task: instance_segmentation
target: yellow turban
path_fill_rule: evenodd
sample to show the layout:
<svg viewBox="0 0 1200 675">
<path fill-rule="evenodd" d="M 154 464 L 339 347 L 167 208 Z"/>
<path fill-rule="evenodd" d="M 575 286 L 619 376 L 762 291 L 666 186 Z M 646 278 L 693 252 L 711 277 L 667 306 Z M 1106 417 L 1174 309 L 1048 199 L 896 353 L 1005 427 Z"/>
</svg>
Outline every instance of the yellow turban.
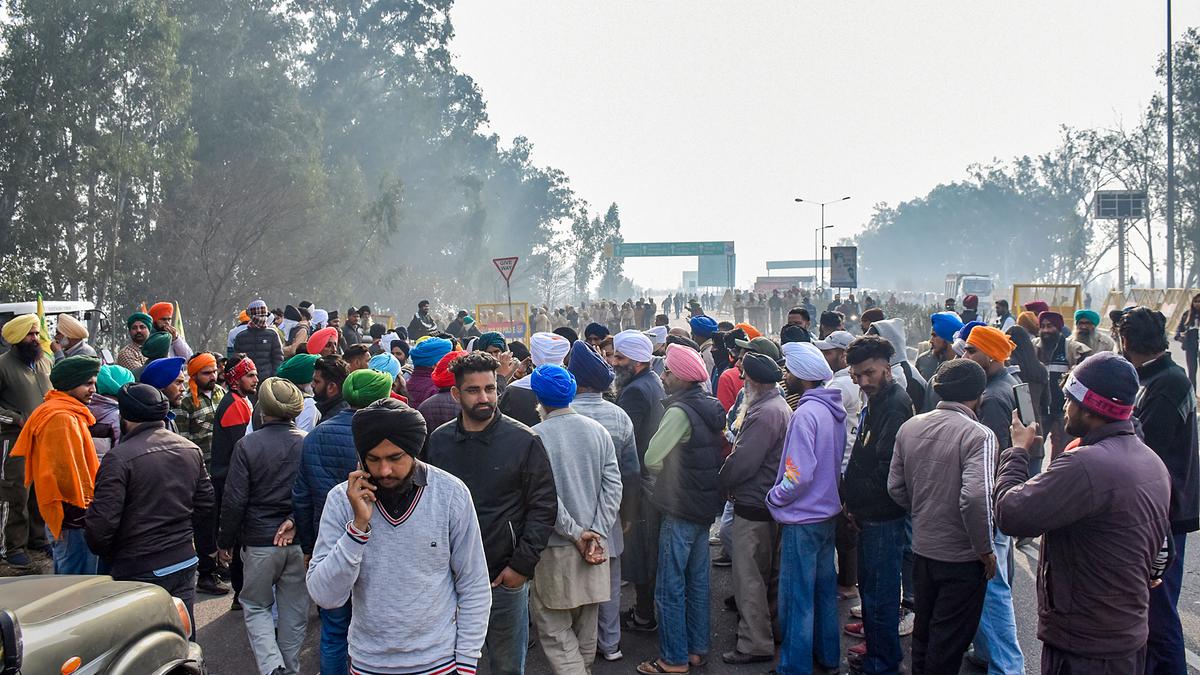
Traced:
<svg viewBox="0 0 1200 675">
<path fill-rule="evenodd" d="M 68 314 L 59 314 L 57 317 L 57 331 L 69 339 L 88 339 L 89 333 L 86 326 L 72 315 Z"/>
<path fill-rule="evenodd" d="M 14 345 L 24 339 L 32 329 L 40 324 L 40 320 L 36 314 L 26 314 L 15 317 L 4 324 L 3 328 L 0 332 L 0 336 L 10 345 Z"/>
</svg>

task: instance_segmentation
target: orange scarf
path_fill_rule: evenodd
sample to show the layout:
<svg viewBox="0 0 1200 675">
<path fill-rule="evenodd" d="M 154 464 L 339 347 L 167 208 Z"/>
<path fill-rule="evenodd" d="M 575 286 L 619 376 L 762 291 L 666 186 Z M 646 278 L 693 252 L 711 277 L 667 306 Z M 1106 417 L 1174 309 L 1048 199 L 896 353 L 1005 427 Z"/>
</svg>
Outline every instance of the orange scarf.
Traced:
<svg viewBox="0 0 1200 675">
<path fill-rule="evenodd" d="M 64 517 L 63 502 L 85 510 L 93 499 L 95 478 L 99 463 L 88 427 L 95 424 L 95 418 L 86 406 L 65 392 L 51 389 L 46 395 L 43 403 L 32 412 L 22 429 L 11 454 L 26 457 L 25 485 L 34 485 L 41 514 L 55 539 L 60 537 Z"/>
</svg>

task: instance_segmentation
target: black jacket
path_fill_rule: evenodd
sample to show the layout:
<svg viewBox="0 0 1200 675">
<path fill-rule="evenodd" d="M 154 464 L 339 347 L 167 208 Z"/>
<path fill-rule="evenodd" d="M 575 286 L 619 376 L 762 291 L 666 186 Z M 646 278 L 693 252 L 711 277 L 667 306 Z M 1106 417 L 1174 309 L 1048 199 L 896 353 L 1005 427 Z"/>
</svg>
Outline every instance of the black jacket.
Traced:
<svg viewBox="0 0 1200 675">
<path fill-rule="evenodd" d="M 682 520 L 699 523 L 710 523 L 722 511 L 725 501 L 720 492 L 719 477 L 725 440 L 723 434 L 726 414 L 717 398 L 707 395 L 698 384 L 670 398 L 667 407 L 677 407 L 687 415 L 691 429 L 688 441 L 669 452 L 657 477 L 651 501 L 663 513 Z"/>
<path fill-rule="evenodd" d="M 645 453 L 665 411 L 662 401 L 667 397 L 660 378 L 648 366 L 643 372 L 637 375 L 627 384 L 621 388 L 616 404 L 628 414 L 634 426 L 635 441 L 643 476 L 649 476 L 644 461 Z"/>
<path fill-rule="evenodd" d="M 167 430 L 162 422 L 145 424 L 123 435 L 118 443 L 103 458 L 96 477 L 94 497 L 85 514 L 85 536 L 89 549 L 111 564 L 113 578 L 126 578 L 143 574 L 188 560 L 197 554 L 193 545 L 194 531 L 208 522 L 214 508 L 214 492 L 199 449 L 195 444 Z"/>
<path fill-rule="evenodd" d="M 244 436 L 250 420 L 248 415 L 243 422 L 235 410 L 229 410 L 240 395 L 230 392 L 219 403 L 214 416 L 212 441 L 211 442 L 211 477 L 218 492 L 222 490 L 236 443 Z M 252 408 L 254 403 L 252 398 L 250 404 Z"/>
<path fill-rule="evenodd" d="M 1168 351 L 1161 357 L 1137 370 L 1141 387 L 1136 402 L 1134 414 L 1140 422 L 1145 442 L 1160 458 L 1170 474 L 1172 485 L 1169 520 L 1173 534 L 1182 534 L 1200 530 L 1200 459 L 1198 455 L 1196 400 L 1186 372 L 1174 363 Z"/>
<path fill-rule="evenodd" d="M 842 497 L 847 508 L 856 518 L 867 521 L 888 521 L 905 515 L 905 511 L 891 499 L 887 489 L 887 484 L 896 435 L 900 426 L 912 416 L 912 405 L 908 395 L 894 380 L 868 400 L 866 416 L 859 428 L 846 471 L 842 487 Z"/>
<path fill-rule="evenodd" d="M 234 342 L 234 353 L 245 353 L 254 363 L 260 380 L 273 376 L 283 360 L 282 349 L 279 334 L 275 329 L 269 327 L 259 328 L 249 326 L 236 336 Z"/>
<path fill-rule="evenodd" d="M 461 417 L 438 428 L 430 435 L 425 459 L 430 464 L 447 471 L 462 480 L 470 490 L 480 526 L 490 578 L 494 579 L 507 567 L 530 578 L 556 523 L 558 499 L 551 466 L 541 439 L 528 427 L 498 412 L 487 428 L 477 433 L 467 432 L 462 428 Z"/>
<path fill-rule="evenodd" d="M 540 423 L 541 419 L 537 409 L 538 401 L 536 395 L 531 389 L 521 387 L 507 386 L 499 399 L 498 405 L 500 412 L 530 427 Z"/>
<path fill-rule="evenodd" d="M 294 421 L 282 422 L 270 422 L 243 437 L 235 446 L 222 497 L 218 545 L 223 549 L 230 549 L 236 541 L 247 546 L 272 546 L 275 534 L 280 525 L 293 515 L 292 491 L 300 461 L 305 433 L 295 427 Z"/>
</svg>

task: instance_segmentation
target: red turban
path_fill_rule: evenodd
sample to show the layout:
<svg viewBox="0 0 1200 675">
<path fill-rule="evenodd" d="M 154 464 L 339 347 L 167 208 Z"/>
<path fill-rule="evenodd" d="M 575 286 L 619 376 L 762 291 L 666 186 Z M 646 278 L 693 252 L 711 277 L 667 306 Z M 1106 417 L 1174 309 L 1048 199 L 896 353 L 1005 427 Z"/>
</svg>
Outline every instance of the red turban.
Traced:
<svg viewBox="0 0 1200 675">
<path fill-rule="evenodd" d="M 336 340 L 338 333 L 336 328 L 330 327 L 326 327 L 313 333 L 307 341 L 306 348 L 309 354 L 319 354 L 331 341 Z"/>
<path fill-rule="evenodd" d="M 148 313 L 156 321 L 160 320 L 166 317 L 174 315 L 174 308 L 171 302 L 159 302 L 151 306 Z"/>
<path fill-rule="evenodd" d="M 455 376 L 449 370 L 449 364 L 457 358 L 466 352 L 460 350 L 449 352 L 442 357 L 436 365 L 431 375 L 431 379 L 434 384 L 441 389 L 447 389 L 455 385 Z"/>
</svg>

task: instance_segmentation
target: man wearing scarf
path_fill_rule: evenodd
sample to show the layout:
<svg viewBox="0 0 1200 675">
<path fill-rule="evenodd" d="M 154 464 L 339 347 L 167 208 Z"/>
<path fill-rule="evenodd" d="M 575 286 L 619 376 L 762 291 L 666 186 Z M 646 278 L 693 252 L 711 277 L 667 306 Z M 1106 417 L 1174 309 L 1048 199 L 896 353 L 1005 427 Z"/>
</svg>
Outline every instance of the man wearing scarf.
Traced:
<svg viewBox="0 0 1200 675">
<path fill-rule="evenodd" d="M 1065 432 L 1063 413 L 1065 401 L 1061 386 L 1068 373 L 1091 352 L 1083 343 L 1068 340 L 1062 333 L 1064 322 L 1062 314 L 1044 309 L 1038 316 L 1039 328 L 1040 332 L 1034 343 L 1039 360 L 1046 366 L 1049 374 L 1050 407 L 1046 434 L 1051 444 L 1051 459 L 1058 456 L 1065 448 L 1069 440 Z M 1028 303 L 1027 308 L 1036 303 Z"/>
<path fill-rule="evenodd" d="M 201 352 L 192 357 L 187 364 L 189 391 L 184 397 L 175 420 L 179 434 L 199 447 L 206 467 L 211 467 L 212 457 L 212 443 L 217 411 L 226 394 L 225 389 L 217 385 L 217 363 L 213 353 Z M 199 574 L 196 585 L 198 591 L 213 595 L 226 595 L 230 588 L 217 577 L 217 566 L 213 557 L 205 556 L 199 559 Z"/>
<path fill-rule="evenodd" d="M 267 325 L 269 312 L 266 303 L 261 300 L 255 300 L 248 304 L 247 311 L 250 321 L 246 329 L 236 336 L 231 354 L 245 354 L 253 361 L 256 372 L 263 378 L 273 376 L 283 361 L 283 349 L 279 332 Z"/>
<path fill-rule="evenodd" d="M 256 394 L 259 380 L 254 361 L 244 354 L 235 354 L 227 360 L 225 367 L 225 377 L 229 392 L 219 403 L 215 413 L 215 424 L 212 438 L 210 471 L 215 497 L 215 508 L 211 520 L 198 538 L 201 556 L 215 554 L 217 550 L 216 541 L 217 521 L 221 506 L 225 483 L 235 445 L 245 435 L 253 414 L 253 398 Z M 233 560 L 229 567 L 230 577 L 235 593 L 232 609 L 241 609 L 238 595 L 242 586 L 242 573 L 240 556 L 235 546 Z"/>
<path fill-rule="evenodd" d="M 353 607 L 348 651 L 354 672 L 433 673 L 474 673 L 489 629 L 491 591 L 479 524 L 468 487 L 448 473 L 417 459 L 427 432 L 419 412 L 396 400 L 381 400 L 355 413 L 352 424 L 354 443 L 363 467 L 329 492 L 307 578 L 308 591 L 318 606 L 327 609 L 341 608 L 350 599 Z"/>
<path fill-rule="evenodd" d="M 137 312 L 127 318 L 127 329 L 130 342 L 118 351 L 117 363 L 131 371 L 135 371 L 144 366 L 147 360 L 141 351 L 144 344 L 153 330 L 153 320 L 147 313 Z"/>
<path fill-rule="evenodd" d="M 12 450 L 12 456 L 26 458 L 25 485 L 34 487 L 38 505 L 52 539 L 55 574 L 97 574 L 97 557 L 89 550 L 83 532 L 85 510 L 93 499 L 96 472 L 99 465 L 89 428 L 96 420 L 87 406 L 95 392 L 96 378 L 102 365 L 98 358 L 74 355 L 57 362 L 49 375 L 53 389 L 46 394 L 44 402 L 27 419 Z"/>
<path fill-rule="evenodd" d="M 169 355 L 187 359 L 192 356 L 193 351 L 184 339 L 178 333 L 174 325 L 174 305 L 169 302 L 158 302 L 150 307 L 149 314 L 153 320 L 153 331 L 166 333 L 170 338 L 170 345 Z"/>
<path fill-rule="evenodd" d="M 27 419 L 42 402 L 51 388 L 51 361 L 40 345 L 40 321 L 36 314 L 28 314 L 15 317 L 4 324 L 1 335 L 10 348 L 0 356 L 0 447 L 3 457 L 3 475 L 8 479 L 0 483 L 0 528 L 4 529 L 0 542 L 0 557 L 5 558 L 0 568 L 5 574 L 28 574 L 36 572 L 35 561 L 31 554 L 44 557 L 43 550 L 46 546 L 45 525 L 38 510 L 36 500 L 31 500 L 24 482 L 26 459 L 12 455 L 11 449 Z"/>
<path fill-rule="evenodd" d="M 542 438 L 551 466 L 558 499 L 558 511 L 554 530 L 536 566 L 530 594 L 530 609 L 544 653 L 556 673 L 585 673 L 595 658 L 599 603 L 609 601 L 611 592 L 606 538 L 617 519 L 621 499 L 622 485 L 615 449 L 610 433 L 599 423 L 574 411 L 570 406 L 577 388 L 574 376 L 559 364 L 544 364 L 533 370 L 530 383 L 542 409 L 543 421 L 532 428 Z"/>
<path fill-rule="evenodd" d="M 56 333 L 51 345 L 55 361 L 72 356 L 97 356 L 96 350 L 86 341 L 89 336 L 89 331 L 83 323 L 70 314 L 58 314 L 56 325 Z"/>
</svg>

